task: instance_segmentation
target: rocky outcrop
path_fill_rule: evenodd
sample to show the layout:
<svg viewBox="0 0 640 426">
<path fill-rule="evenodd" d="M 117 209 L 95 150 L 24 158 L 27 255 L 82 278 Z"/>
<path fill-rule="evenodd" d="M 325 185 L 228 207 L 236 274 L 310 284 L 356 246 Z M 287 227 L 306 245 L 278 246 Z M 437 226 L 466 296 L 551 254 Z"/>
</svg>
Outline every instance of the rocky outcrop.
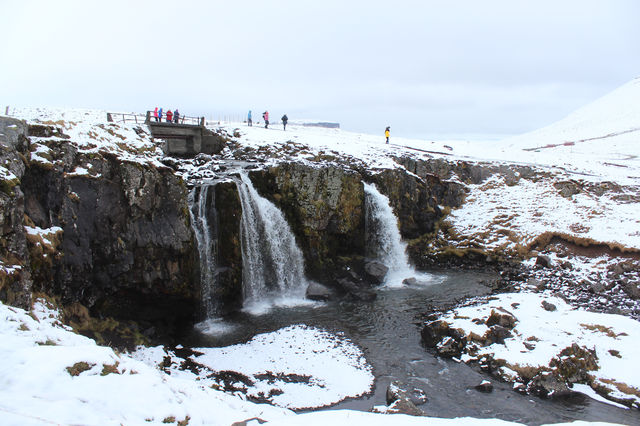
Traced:
<svg viewBox="0 0 640 426">
<path fill-rule="evenodd" d="M 216 184 L 215 192 L 218 226 L 218 245 L 220 249 L 218 253 L 216 277 L 217 283 L 215 296 L 219 302 L 222 314 L 242 308 L 242 250 L 239 230 L 242 216 L 242 208 L 236 184 L 232 181 L 226 181 Z"/>
<path fill-rule="evenodd" d="M 265 170 L 252 172 L 250 176 L 258 192 L 278 206 L 285 216 L 304 254 L 308 276 L 323 282 L 331 281 L 334 272 L 342 269 L 347 264 L 353 263 L 354 257 L 363 256 L 365 247 L 364 218 L 364 192 L 361 175 L 357 172 L 338 167 L 312 167 L 297 163 L 286 163 Z"/>
<path fill-rule="evenodd" d="M 31 142 L 30 151 L 24 150 L 22 172 L 18 177 L 19 184 L 3 194 L 4 230 L 11 230 L 3 240 L 8 242 L 4 255 L 11 253 L 33 277 L 33 286 L 27 285 L 27 275 L 21 281 L 3 285 L 3 300 L 18 305 L 27 304 L 32 290 L 58 297 L 64 306 L 77 303 L 88 308 L 92 316 L 132 320 L 171 334 L 179 326 L 193 321 L 199 298 L 197 287 L 197 256 L 189 220 L 186 185 L 170 169 L 145 163 L 127 162 L 106 152 L 80 153 L 74 144 L 66 142 L 61 129 L 38 126 L 32 132 L 46 138 Z M 11 148 L 11 155 L 20 156 L 20 145 Z"/>
<path fill-rule="evenodd" d="M 25 153 L 28 153 L 29 143 L 27 136 L 27 127 L 24 122 L 6 117 L 0 117 L 0 286 L 0 300 L 4 302 L 27 310 L 31 305 L 31 290 L 32 284 L 25 229 L 23 225 L 24 209 L 24 196 L 21 183 L 26 167 Z"/>
</svg>

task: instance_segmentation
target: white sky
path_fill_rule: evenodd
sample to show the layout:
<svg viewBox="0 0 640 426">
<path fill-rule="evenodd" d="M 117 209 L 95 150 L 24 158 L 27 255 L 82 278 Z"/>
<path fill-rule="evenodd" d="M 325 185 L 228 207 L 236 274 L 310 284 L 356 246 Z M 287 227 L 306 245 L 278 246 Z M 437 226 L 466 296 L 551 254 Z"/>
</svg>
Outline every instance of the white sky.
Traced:
<svg viewBox="0 0 640 426">
<path fill-rule="evenodd" d="M 159 105 L 167 109 L 178 107 L 183 114 L 217 118 L 225 115 L 241 117 L 251 108 L 256 117 L 267 108 L 274 119 L 286 112 L 290 119 L 305 118 L 339 121 L 344 129 L 379 133 L 389 124 L 396 136 L 428 137 L 445 134 L 522 133 L 556 121 L 573 110 L 640 75 L 640 2 L 635 0 L 485 0 L 349 1 L 345 0 L 183 1 L 58 1 L 0 0 L 0 106 L 27 106 L 82 107 L 141 112 Z"/>
</svg>

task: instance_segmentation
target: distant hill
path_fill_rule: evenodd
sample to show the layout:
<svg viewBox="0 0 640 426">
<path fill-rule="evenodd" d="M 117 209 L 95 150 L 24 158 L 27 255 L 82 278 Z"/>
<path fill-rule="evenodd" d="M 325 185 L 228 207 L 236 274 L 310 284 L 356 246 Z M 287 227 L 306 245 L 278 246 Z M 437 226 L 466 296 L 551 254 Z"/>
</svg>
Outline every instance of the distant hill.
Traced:
<svg viewBox="0 0 640 426">
<path fill-rule="evenodd" d="M 563 119 L 550 125 L 526 134 L 506 139 L 502 142 L 505 146 L 522 148 L 524 149 L 571 143 L 577 143 L 608 139 L 637 132 L 640 136 L 640 78 L 636 78 L 602 97 L 573 112 Z"/>
</svg>

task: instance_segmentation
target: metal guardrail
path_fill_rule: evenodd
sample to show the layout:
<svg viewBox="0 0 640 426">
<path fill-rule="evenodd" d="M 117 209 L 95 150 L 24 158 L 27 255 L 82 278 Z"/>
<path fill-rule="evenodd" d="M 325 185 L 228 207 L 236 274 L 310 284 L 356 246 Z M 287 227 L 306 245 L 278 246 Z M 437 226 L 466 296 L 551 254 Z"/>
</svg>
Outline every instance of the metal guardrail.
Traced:
<svg viewBox="0 0 640 426">
<path fill-rule="evenodd" d="M 174 117 L 171 122 L 168 122 L 164 113 L 163 114 L 162 121 L 156 119 L 153 115 L 153 111 L 147 111 L 145 115 L 132 113 L 115 113 L 107 112 L 107 122 L 120 122 L 125 123 L 130 122 L 142 124 L 147 124 L 150 122 L 155 123 L 155 122 L 167 124 L 181 124 L 201 126 L 205 126 L 205 121 L 204 117 L 179 116 L 178 120 L 176 122 Z"/>
</svg>

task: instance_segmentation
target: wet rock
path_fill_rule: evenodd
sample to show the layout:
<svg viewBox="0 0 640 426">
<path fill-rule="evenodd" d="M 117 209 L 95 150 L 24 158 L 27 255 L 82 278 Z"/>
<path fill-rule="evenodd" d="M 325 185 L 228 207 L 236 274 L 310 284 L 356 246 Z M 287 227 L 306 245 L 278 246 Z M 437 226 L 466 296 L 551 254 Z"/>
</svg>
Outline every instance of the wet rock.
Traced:
<svg viewBox="0 0 640 426">
<path fill-rule="evenodd" d="M 557 308 L 554 304 L 550 303 L 545 300 L 543 300 L 542 303 L 541 302 L 543 308 L 547 311 L 552 312 L 557 310 Z"/>
<path fill-rule="evenodd" d="M 464 342 L 456 339 L 451 336 L 445 336 L 436 346 L 438 354 L 444 357 L 450 358 L 455 357 L 460 357 L 465 346 Z"/>
<path fill-rule="evenodd" d="M 532 394 L 540 397 L 559 396 L 569 395 L 570 391 L 565 381 L 550 372 L 541 372 L 533 377 L 527 385 L 527 391 Z"/>
<path fill-rule="evenodd" d="M 407 278 L 402 281 L 403 284 L 409 286 L 415 286 L 418 284 L 418 280 L 414 277 L 410 277 L 412 278 Z"/>
<path fill-rule="evenodd" d="M 376 261 L 367 261 L 364 266 L 364 278 L 369 281 L 375 284 L 382 284 L 386 275 L 388 274 L 389 268 L 380 262 Z"/>
<path fill-rule="evenodd" d="M 308 287 L 306 291 L 306 298 L 311 300 L 322 301 L 327 301 L 332 299 L 334 295 L 333 291 L 327 287 L 319 283 L 315 282 L 311 282 Z"/>
<path fill-rule="evenodd" d="M 394 381 L 388 386 L 386 394 L 386 401 L 389 408 L 389 412 L 400 414 L 405 414 L 415 416 L 427 416 L 424 412 L 417 407 L 411 399 L 406 390 L 404 390 L 404 385 L 396 381 Z"/>
<path fill-rule="evenodd" d="M 435 348 L 438 343 L 446 336 L 450 333 L 450 329 L 448 323 L 441 320 L 434 320 L 425 324 L 421 332 L 421 339 L 423 344 L 427 347 L 431 348 Z"/>
<path fill-rule="evenodd" d="M 339 288 L 351 298 L 354 300 L 363 301 L 367 302 L 375 300 L 377 298 L 377 294 L 371 289 L 346 278 L 340 278 L 336 280 L 336 282 Z"/>
<path fill-rule="evenodd" d="M 487 393 L 491 393 L 493 390 L 493 385 L 490 381 L 484 380 L 482 382 L 474 387 L 477 391 Z"/>
</svg>

